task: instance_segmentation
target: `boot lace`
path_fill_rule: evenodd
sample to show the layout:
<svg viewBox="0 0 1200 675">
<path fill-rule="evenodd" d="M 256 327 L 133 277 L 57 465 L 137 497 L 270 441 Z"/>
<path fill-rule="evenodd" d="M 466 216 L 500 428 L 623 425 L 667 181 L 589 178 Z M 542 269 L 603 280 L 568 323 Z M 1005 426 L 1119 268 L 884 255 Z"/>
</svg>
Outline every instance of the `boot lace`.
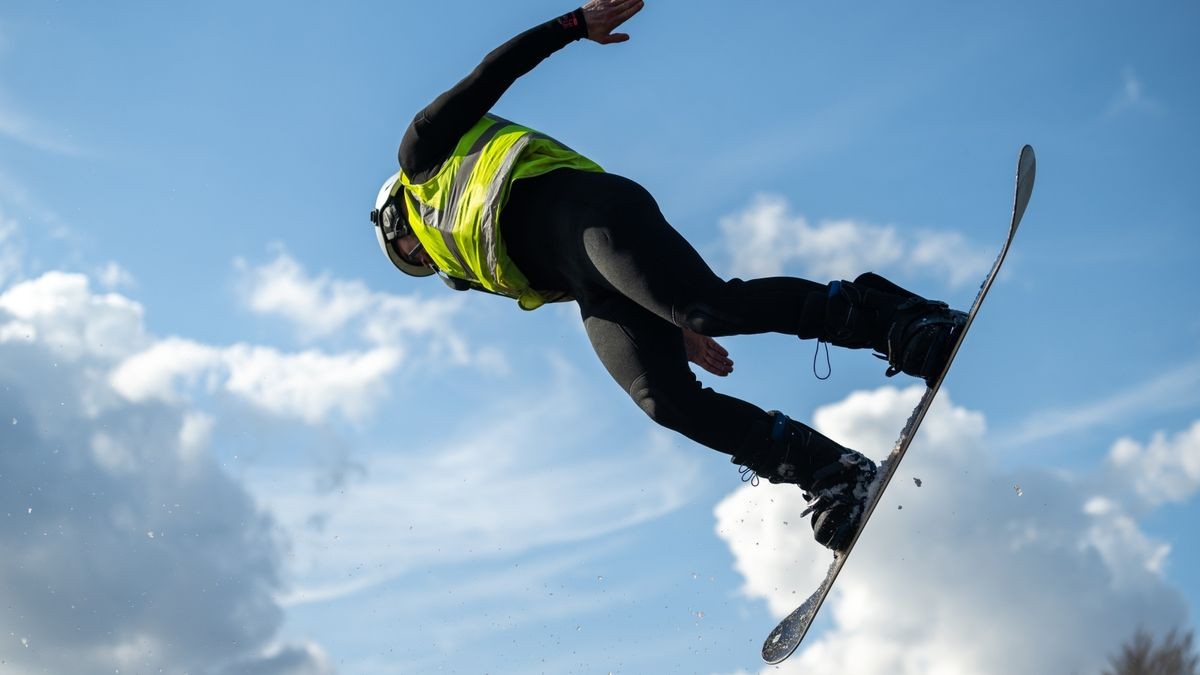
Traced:
<svg viewBox="0 0 1200 675">
<path fill-rule="evenodd" d="M 742 482 L 748 483 L 752 486 L 757 487 L 760 482 L 760 478 L 757 472 L 747 465 L 743 464 L 739 466 L 739 472 Z"/>
<path fill-rule="evenodd" d="M 812 368 L 814 376 L 819 380 L 824 381 L 830 379 L 832 372 L 828 343 L 818 339 L 815 352 L 814 352 Z M 818 358 L 822 347 L 824 347 L 826 366 L 824 376 L 818 372 Z"/>
</svg>

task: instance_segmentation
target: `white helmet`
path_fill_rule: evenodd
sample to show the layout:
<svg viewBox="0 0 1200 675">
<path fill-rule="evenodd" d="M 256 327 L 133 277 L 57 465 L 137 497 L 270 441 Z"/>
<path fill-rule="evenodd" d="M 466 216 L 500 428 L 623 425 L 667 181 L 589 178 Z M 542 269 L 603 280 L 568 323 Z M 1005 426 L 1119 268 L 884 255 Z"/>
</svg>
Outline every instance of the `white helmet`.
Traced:
<svg viewBox="0 0 1200 675">
<path fill-rule="evenodd" d="M 413 232 L 407 221 L 407 208 L 400 198 L 393 198 L 391 191 L 400 177 L 399 171 L 385 182 L 378 193 L 374 208 L 371 212 L 371 219 L 374 224 L 378 242 L 382 250 L 396 267 L 407 274 L 417 277 L 423 277 L 435 274 L 435 269 L 412 262 L 405 258 L 390 242 Z"/>
</svg>

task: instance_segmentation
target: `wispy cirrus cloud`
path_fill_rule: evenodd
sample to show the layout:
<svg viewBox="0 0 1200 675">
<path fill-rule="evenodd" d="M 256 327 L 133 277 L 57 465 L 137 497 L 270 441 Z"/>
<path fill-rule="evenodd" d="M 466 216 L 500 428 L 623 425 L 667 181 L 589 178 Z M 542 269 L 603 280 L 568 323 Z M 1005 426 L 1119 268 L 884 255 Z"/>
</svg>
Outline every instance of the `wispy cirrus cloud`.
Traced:
<svg viewBox="0 0 1200 675">
<path fill-rule="evenodd" d="M 1120 72 L 1120 87 L 1107 111 L 1109 117 L 1136 110 L 1157 111 L 1161 108 L 1161 104 L 1147 95 L 1143 81 L 1132 66 L 1126 66 Z"/>
<path fill-rule="evenodd" d="M 23 111 L 4 88 L 0 85 L 0 137 L 4 137 L 35 149 L 62 155 L 73 156 L 84 154 L 82 148 L 68 139 L 60 132 L 53 129 L 44 122 Z"/>
<path fill-rule="evenodd" d="M 1027 418 L 1012 431 L 1002 433 L 997 443 L 1004 447 L 1019 446 L 1080 431 L 1106 427 L 1116 421 L 1133 419 L 1150 411 L 1179 410 L 1200 403 L 1200 359 L 1181 365 L 1127 389 L 1112 394 L 1104 398 L 1081 402 L 1072 406 L 1038 411 Z"/>
<path fill-rule="evenodd" d="M 136 287 L 136 281 L 132 274 L 126 269 L 115 261 L 110 261 L 105 265 L 99 269 L 95 276 L 102 285 L 111 290 L 115 290 L 123 288 L 132 288 Z"/>
<path fill-rule="evenodd" d="M 552 360 L 556 375 L 549 391 L 512 393 L 514 403 L 460 416 L 456 428 L 429 438 L 415 423 L 387 449 L 357 456 L 365 470 L 352 489 L 334 493 L 312 489 L 303 471 L 273 468 L 246 476 L 256 492 L 293 535 L 297 589 L 286 598 L 289 604 L 326 601 L 357 593 L 415 570 L 472 560 L 514 556 L 539 547 L 590 540 L 661 517 L 685 505 L 696 491 L 701 458 L 680 448 L 674 439 L 658 428 L 599 457 L 585 452 L 588 439 L 604 435 L 604 420 L 578 385 L 579 375 L 568 363 Z M 645 464 L 657 467 L 651 474 L 644 470 Z M 328 545 L 332 536 L 337 536 L 337 547 Z M 380 537 L 383 532 L 399 533 L 394 537 Z M 347 577 L 347 569 L 364 571 Z"/>
<path fill-rule="evenodd" d="M 78 146 L 64 137 L 62 133 L 51 128 L 36 115 L 26 112 L 16 99 L 4 86 L 0 84 L 0 136 L 33 148 L 57 154 L 72 156 L 82 154 Z M 0 56 L 5 55 L 12 47 L 12 42 L 8 35 L 7 27 L 0 22 Z"/>
</svg>

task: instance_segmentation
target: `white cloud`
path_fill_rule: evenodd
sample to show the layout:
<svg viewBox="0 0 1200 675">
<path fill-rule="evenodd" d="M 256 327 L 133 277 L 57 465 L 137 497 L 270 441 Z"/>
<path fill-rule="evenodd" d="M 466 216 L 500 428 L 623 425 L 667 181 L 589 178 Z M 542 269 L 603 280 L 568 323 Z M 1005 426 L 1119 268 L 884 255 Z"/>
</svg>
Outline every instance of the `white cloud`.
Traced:
<svg viewBox="0 0 1200 675">
<path fill-rule="evenodd" d="M 1041 470 L 1003 471 L 994 466 L 984 448 L 985 424 L 982 415 L 954 405 L 943 391 L 822 612 L 834 621 L 829 630 L 809 636 L 799 652 L 777 672 L 849 672 L 870 674 L 1097 672 L 1109 654 L 1140 625 L 1154 631 L 1172 628 L 1186 618 L 1186 604 L 1161 576 L 1168 547 L 1144 533 L 1117 502 L 1091 492 L 1083 482 Z M 805 505 L 798 490 L 779 486 L 739 489 L 716 507 L 718 533 L 730 545 L 748 597 L 765 599 L 777 618 L 791 611 L 820 583 L 829 559 L 812 541 L 808 523 L 798 516 Z M 885 455 L 922 390 L 915 388 L 861 392 L 815 413 L 815 425 L 834 438 L 878 459 Z"/>
<path fill-rule="evenodd" d="M 279 593 L 282 555 L 274 525 L 238 483 L 217 465 L 207 448 L 212 422 L 200 414 L 167 402 L 131 402 L 110 388 L 108 372 L 130 350 L 147 343 L 140 306 L 120 296 L 92 294 L 84 276 L 53 273 L 11 287 L 0 295 L 0 326 L 24 326 L 0 342 L 0 474 L 0 551 L 0 659 L 6 673 L 112 672 L 326 674 L 333 670 L 313 645 L 283 646 L 274 642 L 283 614 L 274 597 Z"/>
<path fill-rule="evenodd" d="M 311 424 L 319 424 L 335 413 L 350 421 L 360 421 L 375 410 L 375 402 L 388 391 L 387 379 L 402 362 L 400 350 L 380 347 L 370 351 L 328 354 L 312 350 L 296 353 L 285 353 L 273 348 L 240 344 L 225 348 L 218 348 L 179 338 L 168 338 L 155 343 L 147 349 L 120 362 L 112 371 L 111 380 L 113 388 L 131 401 L 163 400 L 169 402 L 180 402 L 194 388 L 206 393 L 222 391 L 234 394 L 268 413 L 299 418 Z"/>
<path fill-rule="evenodd" d="M 1120 73 L 1120 87 L 1108 109 L 1107 113 L 1111 116 L 1134 110 L 1139 110 L 1155 112 L 1159 110 L 1161 106 L 1159 102 L 1148 97 L 1145 92 L 1145 88 L 1141 79 L 1132 66 L 1125 66 Z"/>
<path fill-rule="evenodd" d="M 4 287 L 8 283 L 18 278 L 22 271 L 23 250 L 17 240 L 19 229 L 17 223 L 7 218 L 2 210 L 0 210 L 0 287 Z"/>
<path fill-rule="evenodd" d="M 295 577 L 305 586 L 292 594 L 281 583 L 280 532 L 242 487 L 215 464 L 209 445 L 222 437 L 220 419 L 190 407 L 208 394 L 233 395 L 271 413 L 316 422 L 336 413 L 352 419 L 370 408 L 403 352 L 385 347 L 334 353 L 311 349 L 296 354 L 258 345 L 212 346 L 182 337 L 159 339 L 145 332 L 141 306 L 124 296 L 92 292 L 87 277 L 54 272 L 14 286 L 0 295 L 0 382 L 0 413 L 19 422 L 2 428 L 0 446 L 30 449 L 19 462 L 0 452 L 0 475 L 29 490 L 0 496 L 2 511 L 45 519 L 0 523 L 0 546 L 34 555 L 0 564 L 0 600 L 13 611 L 0 618 L 0 634 L 27 636 L 29 647 L 0 644 L 0 658 L 34 672 L 107 672 L 318 673 L 333 672 L 327 659 L 312 645 L 277 646 L 272 642 L 285 605 L 339 597 L 426 565 L 518 554 L 542 546 L 594 539 L 665 514 L 685 503 L 696 489 L 696 467 L 662 431 L 599 457 L 571 461 L 572 452 L 587 452 L 561 439 L 582 437 L 596 420 L 594 402 L 577 400 L 577 374 L 563 363 L 555 389 L 473 418 L 422 448 L 402 433 L 397 447 L 355 458 L 365 469 L 350 490 L 318 488 L 316 497 L 299 487 L 312 485 L 311 474 L 272 466 L 270 476 L 257 483 L 295 536 Z M 96 598 L 81 608 L 104 629 L 70 635 L 82 622 L 48 596 L 49 592 Z M 40 555 L 87 563 L 74 572 L 52 565 L 32 573 L 30 561 Z M 470 363 L 503 367 L 502 355 L 481 349 Z M 411 548 L 396 546 L 397 522 L 412 523 Z M 34 539 L 61 526 L 52 551 L 42 554 Z M 587 612 L 598 602 L 619 602 L 615 595 L 587 599 L 569 610 Z M 412 333 L 394 327 L 381 329 L 412 343 Z M 405 306 L 402 298 L 381 298 L 394 312 Z M 42 498 L 35 487 L 58 486 Z M 519 597 L 521 589 L 508 587 L 505 598 Z M 528 407 L 527 399 L 546 401 L 540 408 Z M 193 628 L 190 639 L 172 638 Z M 99 598 L 93 582 L 107 590 Z"/>
<path fill-rule="evenodd" d="M 215 425 L 215 419 L 208 415 L 203 413 L 193 411 L 184 414 L 179 434 L 179 445 L 182 457 L 186 460 L 195 460 L 203 456 L 209 445 L 213 429 Z"/>
<path fill-rule="evenodd" d="M 100 269 L 96 275 L 97 280 L 108 289 L 113 290 L 120 288 L 132 288 L 136 286 L 136 282 L 133 276 L 130 272 L 114 261 L 110 261 L 104 267 Z"/>
<path fill-rule="evenodd" d="M 334 412 L 351 421 L 360 421 L 375 411 L 376 403 L 388 389 L 386 381 L 401 363 L 401 351 L 382 347 L 366 352 L 329 355 L 314 351 L 286 355 L 272 348 L 237 345 L 224 351 L 223 356 L 229 372 L 226 389 L 275 414 L 296 416 L 312 424 L 317 424 Z"/>
<path fill-rule="evenodd" d="M 1113 499 L 1097 496 L 1086 501 L 1082 510 L 1094 520 L 1087 530 L 1083 541 L 1100 555 L 1111 574 L 1113 584 L 1120 587 L 1136 585 L 1138 579 L 1148 574 L 1154 577 L 1161 576 L 1164 571 L 1164 565 L 1171 548 L 1168 544 L 1153 540 L 1140 530 L 1135 520 L 1125 512 L 1121 504 Z"/>
<path fill-rule="evenodd" d="M 425 566 L 511 555 L 550 544 L 587 540 L 653 519 L 683 506 L 697 488 L 699 458 L 677 447 L 674 438 L 657 429 L 633 442 L 624 442 L 600 456 L 586 454 L 586 440 L 603 434 L 593 403 L 578 395 L 577 373 L 560 362 L 553 390 L 535 395 L 512 394 L 521 405 L 506 405 L 481 413 L 465 413 L 455 429 L 429 437 L 412 435 L 420 430 L 415 424 L 398 424 L 413 433 L 397 434 L 395 447 L 359 456 L 365 475 L 349 490 L 315 494 L 304 477 L 273 469 L 261 475 L 251 471 L 247 477 L 265 503 L 293 535 L 298 589 L 288 602 L 318 602 L 354 593 Z M 367 571 L 347 577 L 347 570 Z"/>
<path fill-rule="evenodd" d="M 1147 444 L 1142 444 L 1130 438 L 1119 439 L 1112 448 L 1109 455 L 1109 463 L 1123 480 L 1128 481 L 1147 504 L 1154 506 L 1169 502 L 1182 503 L 1191 498 L 1200 487 L 1200 420 L 1186 430 L 1170 436 L 1163 432 L 1155 433 Z"/>
<path fill-rule="evenodd" d="M 228 668 L 229 674 L 246 675 L 333 675 L 336 671 L 325 652 L 316 643 L 286 645 L 278 644 L 271 646 L 260 654 L 239 661 Z"/>
<path fill-rule="evenodd" d="M 362 282 L 339 280 L 326 275 L 310 277 L 299 263 L 280 250 L 273 261 L 254 269 L 242 260 L 235 263 L 242 276 L 240 286 L 245 304 L 256 313 L 285 319 L 306 340 L 329 338 L 340 344 L 358 338 L 370 348 L 331 353 L 317 349 L 289 353 L 270 347 L 240 344 L 224 347 L 206 345 L 182 338 L 170 338 L 151 342 L 121 362 L 112 373 L 112 387 L 134 402 L 150 400 L 179 401 L 191 391 L 231 393 L 269 413 L 294 417 L 315 425 L 335 414 L 357 422 L 374 412 L 376 403 L 389 391 L 389 379 L 402 364 L 412 367 L 473 367 L 483 373 L 504 374 L 509 371 L 504 353 L 491 346 L 473 348 L 462 336 L 455 321 L 461 317 L 462 298 L 449 297 L 431 300 L 370 291 Z"/>
<path fill-rule="evenodd" d="M 467 299 L 458 294 L 443 294 L 431 299 L 413 295 L 398 295 L 372 291 L 361 282 L 336 279 L 327 274 L 310 277 L 301 264 L 280 249 L 273 260 L 259 267 L 252 267 L 242 259 L 234 262 L 241 275 L 240 290 L 243 304 L 259 315 L 281 317 L 295 328 L 300 338 L 306 341 L 352 336 L 376 348 L 372 353 L 379 354 L 385 349 L 400 349 L 422 337 L 422 363 L 475 368 L 484 373 L 507 374 L 510 368 L 503 353 L 492 346 L 472 347 L 464 338 L 459 324 L 465 317 L 463 310 Z"/>
<path fill-rule="evenodd" d="M 731 258 L 730 275 L 745 277 L 777 276 L 791 263 L 800 263 L 803 276 L 817 280 L 850 279 L 865 271 L 883 272 L 889 269 L 897 269 L 916 274 L 934 274 L 953 287 L 980 280 L 990 267 L 994 254 L 972 246 L 960 233 L 920 231 L 910 236 L 903 235 L 893 227 L 877 225 L 847 219 L 823 221 L 813 225 L 802 215 L 791 213 L 786 199 L 772 195 L 758 195 L 744 211 L 723 218 L 720 223 Z"/>
<path fill-rule="evenodd" d="M 1016 430 L 1006 435 L 1000 442 L 1004 447 L 1019 447 L 1036 441 L 1092 429 L 1103 428 L 1115 421 L 1128 420 L 1149 411 L 1158 412 L 1189 407 L 1200 401 L 1200 361 L 1193 361 L 1175 367 L 1142 383 L 1129 387 L 1103 399 L 1087 402 L 1068 408 L 1058 408 L 1036 412 L 1021 423 Z"/>
<path fill-rule="evenodd" d="M 944 278 L 951 287 L 960 287 L 973 283 L 978 284 L 994 262 L 997 252 L 972 246 L 960 232 L 941 232 L 921 231 L 916 233 L 916 239 L 905 259 L 906 270 L 924 270 Z"/>
<path fill-rule="evenodd" d="M 786 200 L 778 196 L 758 195 L 747 209 L 740 213 L 723 218 L 720 223 L 732 256 L 732 275 L 749 277 L 776 276 L 781 274 L 784 266 L 796 260 L 804 264 L 807 273 L 817 278 L 851 278 L 861 272 L 894 263 L 901 256 L 901 246 L 894 228 L 867 225 L 848 220 L 827 221 L 813 226 L 803 216 L 790 214 Z"/>
<path fill-rule="evenodd" d="M 244 304 L 255 313 L 283 318 L 293 325 L 305 339 L 318 339 L 355 327 L 363 338 L 376 345 L 390 343 L 408 336 L 450 331 L 452 319 L 462 306 L 461 298 L 452 296 L 429 300 L 413 296 L 401 296 L 370 291 L 363 282 L 336 279 L 327 274 L 310 277 L 299 262 L 280 249 L 272 261 L 253 269 L 243 260 L 234 261 L 242 276 L 240 287 Z"/>
<path fill-rule="evenodd" d="M 75 144 L 63 138 L 62 135 L 50 129 L 43 123 L 23 112 L 12 102 L 4 89 L 0 87 L 0 135 L 37 149 L 62 155 L 80 155 L 80 150 Z"/>
<path fill-rule="evenodd" d="M 0 476 L 20 489 L 0 491 L 0 512 L 29 516 L 0 522 L 0 549 L 23 552 L 0 561 L 0 603 L 9 608 L 0 619 L 0 634 L 24 636 L 26 642 L 0 643 L 0 655 L 12 668 L 40 672 L 114 671 L 244 673 L 331 673 L 333 668 L 314 645 L 278 645 L 269 641 L 280 625 L 281 559 L 277 530 L 240 485 L 217 466 L 209 450 L 219 420 L 188 405 L 210 393 L 235 395 L 269 414 L 320 424 L 333 415 L 360 421 L 387 392 L 387 377 L 401 364 L 404 344 L 330 353 L 314 349 L 293 353 L 258 345 L 211 346 L 181 337 L 158 339 L 145 331 L 142 306 L 119 293 L 94 293 L 85 275 L 51 272 L 4 289 L 0 296 L 0 414 L 13 422 L 0 427 Z M 465 361 L 502 367 L 502 357 L 483 350 Z M 451 346 L 469 354 L 464 341 L 447 332 Z M 392 327 L 390 335 L 411 341 L 409 329 Z M 375 296 L 398 309 L 405 299 Z"/>
<path fill-rule="evenodd" d="M 71 359 L 93 354 L 109 357 L 121 356 L 145 346 L 149 341 L 142 327 L 142 306 L 118 294 L 92 295 L 86 276 L 59 272 L 50 272 L 37 278 L 14 285 L 0 295 L 0 310 L 9 316 L 0 315 L 0 326 L 18 324 L 31 330 L 38 340 L 48 345 L 64 358 Z"/>
<path fill-rule="evenodd" d="M 313 278 L 308 277 L 299 263 L 283 252 L 278 252 L 274 260 L 260 267 L 251 269 L 244 260 L 235 261 L 235 265 L 244 275 L 243 300 L 248 308 L 260 314 L 280 316 L 293 324 L 308 337 L 324 337 L 343 328 L 347 323 L 366 312 L 372 303 L 372 294 L 362 282 L 334 280 L 326 274 Z"/>
<path fill-rule="evenodd" d="M 218 348 L 184 339 L 171 337 L 155 342 L 144 350 L 134 354 L 116 364 L 110 377 L 112 388 L 131 401 L 140 402 L 155 399 L 177 403 L 182 397 L 180 381 L 188 388 L 195 387 L 203 380 L 206 390 L 212 391 L 218 386 L 216 371 L 224 365 L 223 352 Z"/>
</svg>

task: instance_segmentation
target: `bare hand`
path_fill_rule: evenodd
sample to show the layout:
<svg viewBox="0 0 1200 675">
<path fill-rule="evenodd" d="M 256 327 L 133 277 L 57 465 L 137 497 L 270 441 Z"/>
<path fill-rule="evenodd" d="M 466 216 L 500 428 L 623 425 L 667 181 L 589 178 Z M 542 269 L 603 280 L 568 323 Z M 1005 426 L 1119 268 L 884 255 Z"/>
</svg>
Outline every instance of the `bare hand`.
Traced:
<svg viewBox="0 0 1200 675">
<path fill-rule="evenodd" d="M 589 0 L 582 8 L 587 26 L 589 39 L 601 44 L 611 44 L 629 40 L 629 34 L 611 32 L 642 9 L 644 5 L 644 0 Z"/>
<path fill-rule="evenodd" d="M 710 337 L 701 335 L 683 327 L 682 329 L 687 357 L 689 361 L 698 365 L 705 370 L 717 376 L 724 377 L 730 374 L 733 370 L 733 361 L 728 358 L 728 352 Z"/>
</svg>

